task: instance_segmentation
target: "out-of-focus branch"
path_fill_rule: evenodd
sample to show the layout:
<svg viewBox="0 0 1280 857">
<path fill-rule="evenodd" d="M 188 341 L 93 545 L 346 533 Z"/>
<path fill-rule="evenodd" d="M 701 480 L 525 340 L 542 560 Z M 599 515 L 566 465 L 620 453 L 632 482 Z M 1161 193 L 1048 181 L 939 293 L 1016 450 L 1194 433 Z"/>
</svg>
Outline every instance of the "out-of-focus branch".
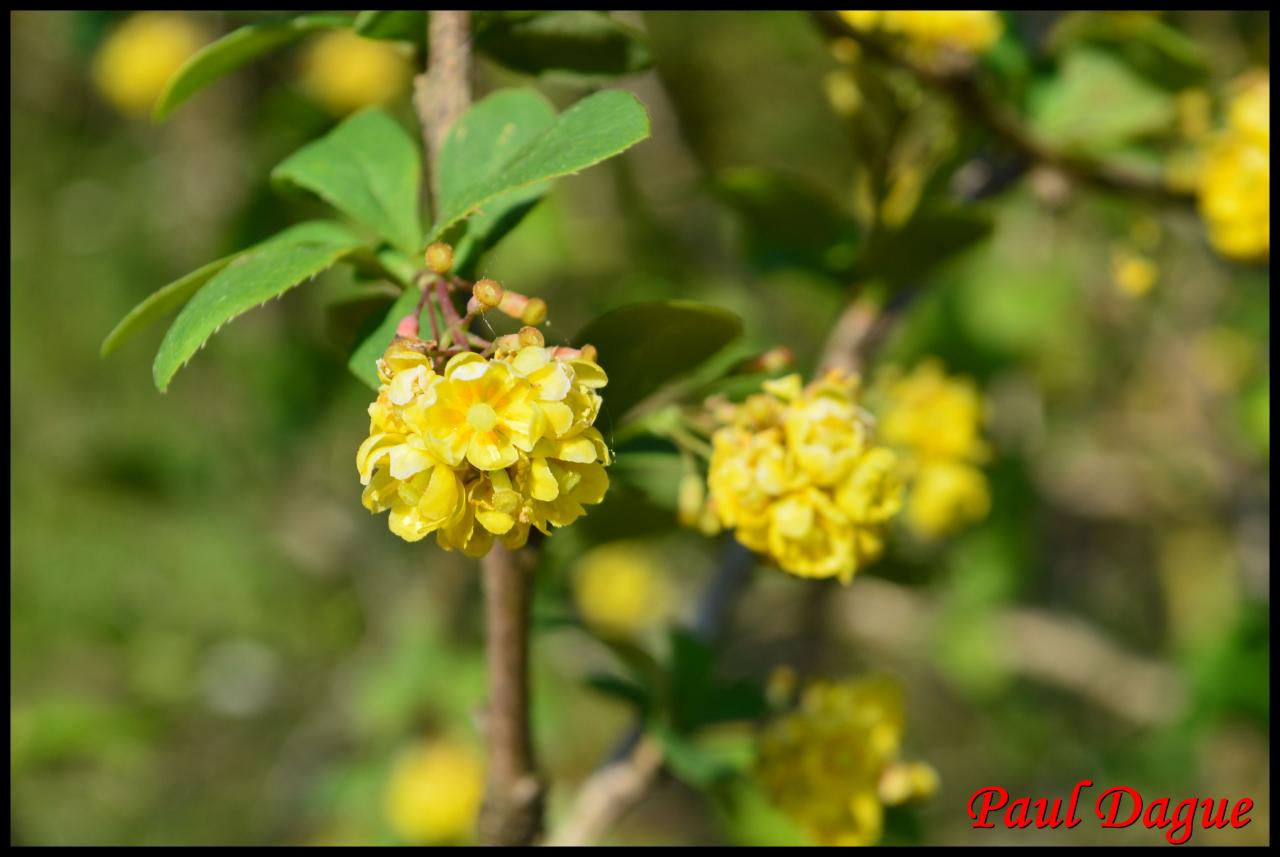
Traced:
<svg viewBox="0 0 1280 857">
<path fill-rule="evenodd" d="M 607 759 L 579 788 L 577 799 L 568 816 L 547 841 L 553 845 L 582 845 L 594 843 L 630 810 L 642 800 L 656 781 L 662 769 L 663 760 L 661 746 L 643 731 L 643 724 L 633 724 Z M 747 586 L 755 563 L 754 555 L 732 537 L 727 537 L 719 564 L 699 599 L 690 630 L 694 636 L 708 643 L 714 643 L 724 630 L 734 603 Z"/>
<path fill-rule="evenodd" d="M 998 659 L 997 666 L 1011 675 L 1020 676 L 1079 694 L 1102 708 L 1139 726 L 1163 725 L 1176 720 L 1185 710 L 1189 697 L 1186 685 L 1173 666 L 1129 652 L 1083 621 L 1031 608 L 1008 608 L 996 612 L 992 618 L 994 638 L 1002 642 L 993 655 Z M 837 634 L 858 645 L 904 652 L 925 652 L 931 644 L 932 629 L 937 628 L 942 608 L 932 599 L 900 585 L 872 577 L 863 577 L 851 588 L 834 593 L 828 604 Z"/>
<path fill-rule="evenodd" d="M 815 17 L 823 31 L 830 36 L 852 39 L 870 56 L 881 62 L 907 71 L 921 83 L 949 97 L 960 110 L 985 128 L 1004 145 L 1032 164 L 1056 170 L 1079 182 L 1107 190 L 1130 193 L 1167 202 L 1189 201 L 1189 194 L 1171 188 L 1159 177 L 1135 171 L 1122 165 L 1076 154 L 1058 151 L 1038 138 L 1015 114 L 989 97 L 969 63 L 935 68 L 912 60 L 887 46 L 877 39 L 850 27 L 832 12 L 815 12 Z"/>
<path fill-rule="evenodd" d="M 480 841 L 490 845 L 528 845 L 541 833 L 544 786 L 538 775 L 530 739 L 528 685 L 529 609 L 533 568 L 537 556 L 530 547 L 514 552 L 496 543 L 482 561 L 485 594 L 486 646 L 490 698 L 484 720 L 488 749 L 486 790 L 479 821 Z"/>
<path fill-rule="evenodd" d="M 429 15 L 428 32 L 429 64 L 427 72 L 416 77 L 414 83 L 414 104 L 421 124 L 424 147 L 427 155 L 428 177 L 432 200 L 438 199 L 438 179 L 434 165 L 448 130 L 470 105 L 471 44 L 469 11 L 431 11 Z"/>
<path fill-rule="evenodd" d="M 548 841 L 548 845 L 567 846 L 596 844 L 603 835 L 646 795 L 661 771 L 663 756 L 661 748 L 655 739 L 637 731 L 630 734 L 628 745 L 624 752 L 594 773 L 583 786 L 572 812 Z"/>
</svg>

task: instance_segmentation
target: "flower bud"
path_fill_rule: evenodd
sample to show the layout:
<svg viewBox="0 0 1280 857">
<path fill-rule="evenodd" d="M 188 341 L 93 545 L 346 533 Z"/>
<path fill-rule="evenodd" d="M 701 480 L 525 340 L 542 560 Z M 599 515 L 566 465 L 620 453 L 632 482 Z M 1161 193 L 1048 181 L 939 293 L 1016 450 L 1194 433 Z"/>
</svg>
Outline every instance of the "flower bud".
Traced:
<svg viewBox="0 0 1280 857">
<path fill-rule="evenodd" d="M 543 335 L 536 327 L 526 326 L 519 330 L 518 335 L 521 346 L 527 347 L 531 346 L 538 347 L 542 347 L 546 344 Z"/>
<path fill-rule="evenodd" d="M 485 309 L 498 307 L 502 302 L 504 295 L 504 289 L 500 284 L 490 278 L 484 278 L 474 284 L 472 291 L 474 297 Z"/>
<path fill-rule="evenodd" d="M 521 321 L 527 325 L 537 325 L 545 321 L 547 314 L 547 306 L 545 301 L 539 298 L 529 299 L 520 317 Z"/>
<path fill-rule="evenodd" d="M 424 256 L 425 263 L 432 272 L 438 274 L 445 274 L 451 269 L 453 262 L 453 250 L 450 245 L 440 242 L 435 242 L 427 247 Z"/>
<path fill-rule="evenodd" d="M 400 320 L 396 329 L 396 336 L 408 338 L 416 338 L 419 333 L 419 320 L 416 314 L 409 314 Z"/>
<path fill-rule="evenodd" d="M 495 349 L 499 352 L 506 352 L 517 351 L 522 347 L 519 334 L 506 334 L 495 338 L 494 343 Z"/>
<path fill-rule="evenodd" d="M 581 359 L 591 362 L 598 362 L 598 351 L 594 345 L 586 344 L 580 350 Z"/>
</svg>

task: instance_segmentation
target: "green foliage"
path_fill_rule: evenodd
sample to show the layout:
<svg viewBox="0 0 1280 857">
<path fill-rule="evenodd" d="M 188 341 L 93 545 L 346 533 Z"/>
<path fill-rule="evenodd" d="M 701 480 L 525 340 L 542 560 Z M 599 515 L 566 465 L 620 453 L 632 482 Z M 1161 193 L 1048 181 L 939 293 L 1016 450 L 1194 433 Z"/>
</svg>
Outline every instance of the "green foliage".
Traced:
<svg viewBox="0 0 1280 857">
<path fill-rule="evenodd" d="M 801 182 L 759 169 L 743 167 L 722 171 L 715 179 L 713 189 L 717 196 L 738 214 L 743 226 L 742 250 L 757 268 L 765 271 L 785 267 L 806 268 L 842 281 L 850 274 L 859 248 L 860 230 L 853 218 L 836 207 L 826 195 L 818 193 Z"/>
<path fill-rule="evenodd" d="M 559 116 L 555 123 L 518 151 L 497 172 L 443 201 L 439 207 L 441 212 L 432 231 L 433 240 L 440 237 L 453 225 L 483 206 L 515 191 L 523 190 L 558 177 L 577 172 L 622 152 L 650 134 L 648 112 L 635 96 L 619 90 L 605 90 L 582 99 Z"/>
<path fill-rule="evenodd" d="M 361 245 L 361 240 L 332 225 L 332 234 L 322 241 L 317 235 L 310 241 L 269 242 L 242 255 L 207 282 L 178 315 L 161 344 L 154 363 L 153 374 L 156 387 L 163 392 L 175 374 L 223 324 L 333 266 L 338 261 Z"/>
<path fill-rule="evenodd" d="M 204 47 L 190 58 L 169 82 L 154 107 L 154 118 L 162 121 L 199 90 L 248 63 L 266 54 L 297 41 L 313 31 L 351 26 L 352 18 L 347 14 L 306 14 L 283 20 L 252 24 L 238 29 Z"/>
<path fill-rule="evenodd" d="M 353 22 L 353 28 L 359 34 L 367 38 L 397 41 L 405 41 L 417 44 L 425 44 L 427 29 L 427 13 L 423 11 L 402 10 L 382 11 L 369 10 L 358 13 Z"/>
<path fill-rule="evenodd" d="M 370 108 L 351 116 L 323 137 L 299 150 L 276 167 L 272 174 L 274 181 L 294 184 L 311 191 L 356 221 L 372 229 L 398 249 L 410 255 L 418 253 L 422 237 L 418 209 L 421 175 L 421 163 L 416 144 L 393 118 L 380 109 Z"/>
<path fill-rule="evenodd" d="M 439 156 L 436 169 L 440 196 L 439 209 L 449 210 L 463 205 L 472 188 L 482 185 L 500 173 L 514 155 L 554 125 L 556 120 L 555 109 L 543 96 L 529 89 L 504 89 L 491 94 L 478 102 L 449 130 Z M 466 272 L 479 255 L 518 223 L 520 216 L 539 200 L 549 187 L 548 183 L 539 183 L 498 195 L 485 204 L 483 209 L 467 219 L 456 237 L 451 233 L 455 250 L 455 270 Z"/>
<path fill-rule="evenodd" d="M 599 362 L 609 375 L 609 384 L 601 391 L 605 404 L 616 423 L 634 406 L 669 382 L 693 370 L 742 334 L 742 322 L 736 315 L 718 307 L 681 300 L 626 305 L 598 317 L 581 330 L 574 339 L 576 345 L 595 344 L 600 353 Z"/>
<path fill-rule="evenodd" d="M 1167 92 L 1149 83 L 1108 52 L 1084 47 L 1071 52 L 1064 60 L 1061 72 L 1033 93 L 1032 116 L 1036 129 L 1046 141 L 1065 150 L 1080 152 L 1105 152 L 1135 139 L 1162 131 L 1170 127 L 1175 115 L 1174 103 Z"/>
<path fill-rule="evenodd" d="M 1207 84 L 1209 76 L 1209 69 L 1204 53 L 1196 43 L 1165 21 L 1151 15 L 1105 15 L 1074 13 L 1067 16 L 1055 30 L 1050 44 L 1059 50 L 1070 45 L 1089 45 L 1104 51 L 1150 82 L 1170 92 Z"/>
<path fill-rule="evenodd" d="M 534 75 L 552 73 L 592 79 L 612 77 L 642 71 L 651 65 L 652 59 L 642 33 L 615 20 L 606 13 L 597 11 L 549 11 L 531 15 L 496 15 L 476 36 L 476 47 L 509 69 Z"/>
<path fill-rule="evenodd" d="M 183 304 L 205 284 L 229 265 L 246 254 L 270 245 L 305 243 L 345 242 L 351 236 L 336 224 L 323 221 L 311 221 L 294 226 L 259 244 L 209 263 L 154 292 L 131 310 L 112 330 L 103 341 L 100 351 L 102 357 L 108 356 L 142 329 L 163 317 Z"/>
<path fill-rule="evenodd" d="M 990 216 L 980 209 L 941 206 L 922 209 L 905 225 L 896 229 L 883 229 L 876 232 L 868 243 L 865 255 L 859 260 L 858 273 L 866 278 L 874 278 L 894 289 L 920 287 L 922 279 L 934 269 L 977 244 L 988 236 L 992 227 Z M 928 248 L 928 252 L 921 252 L 921 248 Z"/>
<path fill-rule="evenodd" d="M 348 367 L 355 376 L 369 387 L 376 391 L 380 386 L 375 363 L 384 353 L 394 337 L 399 320 L 412 313 L 422 293 L 416 287 L 405 290 L 395 302 L 384 313 L 377 317 L 377 323 L 358 337 L 358 343 L 348 359 Z"/>
</svg>

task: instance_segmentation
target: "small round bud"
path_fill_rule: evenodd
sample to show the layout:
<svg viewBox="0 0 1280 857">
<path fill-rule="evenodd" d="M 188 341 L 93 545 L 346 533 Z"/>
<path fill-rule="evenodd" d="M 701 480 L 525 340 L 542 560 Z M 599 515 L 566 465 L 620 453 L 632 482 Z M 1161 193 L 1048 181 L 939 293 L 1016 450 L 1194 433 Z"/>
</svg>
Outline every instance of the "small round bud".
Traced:
<svg viewBox="0 0 1280 857">
<path fill-rule="evenodd" d="M 424 256 L 425 263 L 432 272 L 438 274 L 445 274 L 451 269 L 453 262 L 453 250 L 451 246 L 442 242 L 435 242 L 427 247 Z"/>
<path fill-rule="evenodd" d="M 587 344 L 581 347 L 581 359 L 590 362 L 597 362 L 598 358 L 598 351 L 594 345 Z"/>
<path fill-rule="evenodd" d="M 547 306 L 544 300 L 537 298 L 531 298 L 525 306 L 521 315 L 521 321 L 527 325 L 537 325 L 545 321 L 547 314 Z"/>
<path fill-rule="evenodd" d="M 485 278 L 476 282 L 473 287 L 472 293 L 476 300 L 485 308 L 493 308 L 499 306 L 504 294 L 504 288 L 498 283 L 490 278 Z"/>
<path fill-rule="evenodd" d="M 416 338 L 419 333 L 419 322 L 418 317 L 414 314 L 410 314 L 401 319 L 397 326 L 396 332 L 396 336 L 408 338 Z"/>
<path fill-rule="evenodd" d="M 526 326 L 519 330 L 518 335 L 521 346 L 526 347 L 532 346 L 537 347 L 542 347 L 546 344 L 543 335 L 536 327 Z"/>
</svg>

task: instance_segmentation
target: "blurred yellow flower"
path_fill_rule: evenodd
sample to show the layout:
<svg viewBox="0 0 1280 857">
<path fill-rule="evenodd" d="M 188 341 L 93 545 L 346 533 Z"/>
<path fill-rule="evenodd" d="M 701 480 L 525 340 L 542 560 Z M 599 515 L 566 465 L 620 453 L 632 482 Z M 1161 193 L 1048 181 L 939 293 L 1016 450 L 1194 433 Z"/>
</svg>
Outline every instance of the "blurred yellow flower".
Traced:
<svg viewBox="0 0 1280 857">
<path fill-rule="evenodd" d="M 764 384 L 764 392 L 753 396 L 724 415 L 728 423 L 713 434 L 708 480 L 712 508 L 724 527 L 735 529 L 735 537 L 746 547 L 769 556 L 784 570 L 802 577 L 851 579 L 856 570 L 874 560 L 881 553 L 884 523 L 900 509 L 901 486 L 893 452 L 871 444 L 868 420 L 857 403 L 858 378 L 833 371 L 804 388 L 798 374 Z"/>
<path fill-rule="evenodd" d="M 604 469 L 612 455 L 593 423 L 601 406 L 598 390 L 608 380 L 599 365 L 579 357 L 553 358 L 551 349 L 532 346 L 511 351 L 499 349 L 492 359 L 468 351 L 454 356 L 438 373 L 423 341 L 398 336 L 377 366 L 382 384 L 370 409 L 370 433 L 357 452 L 357 466 L 364 489 L 363 504 L 373 513 L 389 511 L 389 529 L 410 542 L 435 532 L 439 546 L 482 557 L 498 538 L 510 549 L 525 544 L 531 526 L 549 535 L 551 528 L 567 525 L 585 513 L 584 505 L 601 502 L 609 484 Z"/>
<path fill-rule="evenodd" d="M 982 520 L 990 511 L 990 495 L 986 477 L 980 469 L 965 463 L 947 459 L 924 461 L 913 477 L 907 508 L 907 520 L 913 529 L 929 538 L 938 538 L 947 535 L 965 525 Z"/>
<path fill-rule="evenodd" d="M 1128 250 L 1118 249 L 1112 252 L 1111 267 L 1112 281 L 1120 292 L 1130 297 L 1139 297 L 1150 291 L 1157 281 L 1159 270 L 1155 263 L 1145 256 Z"/>
<path fill-rule="evenodd" d="M 661 567 L 651 552 L 637 545 L 624 543 L 614 543 L 589 551 L 577 564 L 573 578 L 575 598 L 579 612 L 587 624 L 607 634 L 622 636 L 634 634 L 653 626 L 664 618 L 670 605 L 670 595 Z"/>
<path fill-rule="evenodd" d="M 990 510 L 990 494 L 986 477 L 978 466 L 989 458 L 989 449 L 981 434 L 984 406 L 979 390 L 970 379 L 947 376 L 940 361 L 929 358 L 905 376 L 890 368 L 880 379 L 885 402 L 879 425 L 879 437 L 899 453 L 902 473 L 907 483 L 907 525 L 926 538 L 939 538 L 983 518 Z"/>
<path fill-rule="evenodd" d="M 1255 72 L 1241 80 L 1237 94 L 1228 107 L 1228 126 L 1213 138 L 1204 153 L 1199 180 L 1199 208 L 1208 228 L 1210 242 L 1223 256 L 1247 262 L 1269 258 L 1270 149 L 1269 144 L 1269 74 Z"/>
<path fill-rule="evenodd" d="M 984 53 L 999 39 L 1003 31 L 1003 23 L 997 11 L 965 11 L 951 10 L 917 11 L 888 10 L 884 11 L 839 11 L 839 15 L 852 28 L 865 32 L 881 32 L 905 40 L 909 50 L 927 59 L 942 51 L 976 54 Z"/>
<path fill-rule="evenodd" d="M 172 76 L 206 41 L 204 31 L 186 15 L 172 12 L 143 12 L 131 16 L 108 36 L 95 56 L 92 68 L 93 80 L 104 96 L 120 111 L 143 116 L 148 113 Z"/>
<path fill-rule="evenodd" d="M 887 391 L 888 406 L 880 417 L 878 432 L 881 439 L 891 446 L 905 447 L 921 458 L 955 458 L 978 460 L 986 455 L 987 447 L 980 434 L 984 406 L 976 386 L 969 379 L 948 377 L 940 360 L 930 359 L 922 362 L 908 375 L 890 378 Z"/>
<path fill-rule="evenodd" d="M 758 741 L 755 775 L 774 803 L 808 831 L 817 843 L 828 846 L 854 846 L 876 844 L 883 830 L 883 806 L 930 795 L 937 789 L 937 772 L 923 763 L 901 763 L 898 758 L 904 725 L 903 699 L 897 684 L 878 678 L 836 683 L 814 682 L 805 689 L 799 707 L 767 724 Z"/>
<path fill-rule="evenodd" d="M 384 804 L 387 820 L 397 836 L 409 844 L 424 845 L 457 843 L 468 839 L 472 835 L 484 790 L 483 768 L 479 758 L 468 746 L 450 741 L 438 740 L 421 742 L 403 751 L 394 764 L 385 793 Z"/>
<path fill-rule="evenodd" d="M 310 43 L 301 61 L 301 80 L 303 88 L 335 115 L 344 115 L 362 107 L 387 103 L 405 89 L 412 75 L 410 60 L 401 46 L 391 42 L 364 38 L 348 28 L 340 28 L 319 36 Z"/>
</svg>

